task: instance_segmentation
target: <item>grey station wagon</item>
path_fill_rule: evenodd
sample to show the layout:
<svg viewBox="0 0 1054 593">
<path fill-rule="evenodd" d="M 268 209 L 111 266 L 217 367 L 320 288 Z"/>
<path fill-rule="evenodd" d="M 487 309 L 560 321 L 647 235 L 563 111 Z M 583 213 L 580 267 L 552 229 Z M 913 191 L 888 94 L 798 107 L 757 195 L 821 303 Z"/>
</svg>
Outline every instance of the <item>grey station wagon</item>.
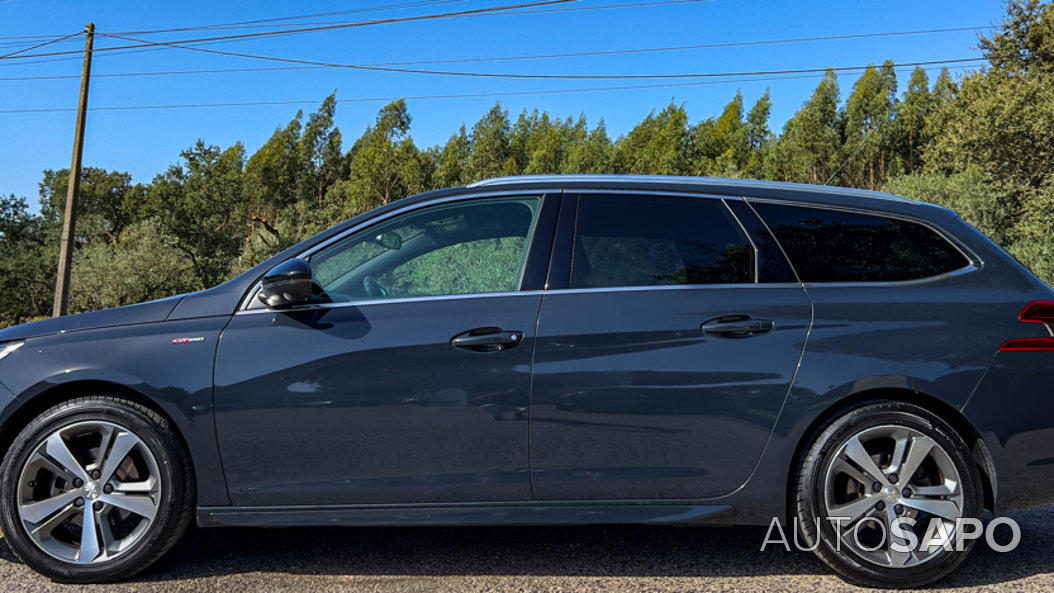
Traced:
<svg viewBox="0 0 1054 593">
<path fill-rule="evenodd" d="M 916 586 L 941 578 L 961 562 L 975 540 L 961 536 L 986 508 L 996 513 L 1054 501 L 1054 291 L 950 210 L 875 192 L 768 182 L 672 177 L 546 176 L 495 179 L 405 198 L 339 224 L 211 290 L 138 305 L 36 322 L 0 331 L 0 516 L 5 539 L 24 562 L 57 581 L 96 582 L 126 578 L 164 555 L 193 521 L 202 526 L 280 526 L 663 523 L 770 525 L 775 517 L 845 579 L 869 585 Z"/>
</svg>

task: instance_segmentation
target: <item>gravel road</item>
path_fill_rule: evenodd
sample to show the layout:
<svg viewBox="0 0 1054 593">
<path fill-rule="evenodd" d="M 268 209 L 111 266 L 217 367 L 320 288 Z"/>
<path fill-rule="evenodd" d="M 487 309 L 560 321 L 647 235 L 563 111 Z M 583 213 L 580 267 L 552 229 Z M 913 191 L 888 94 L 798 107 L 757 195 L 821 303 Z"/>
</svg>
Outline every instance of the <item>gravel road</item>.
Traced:
<svg viewBox="0 0 1054 593">
<path fill-rule="evenodd" d="M 0 542 L 0 590 L 25 592 L 64 591 L 93 592 L 202 591 L 236 593 L 282 591 L 326 592 L 391 591 L 602 591 L 606 592 L 725 591 L 867 591 L 844 584 L 808 553 L 778 550 L 758 551 L 766 530 L 762 528 L 618 526 L 614 527 L 512 528 L 433 528 L 219 529 L 195 530 L 169 555 L 135 580 L 117 585 L 76 587 L 59 585 L 42 578 L 18 562 L 5 542 Z M 1010 515 L 1022 525 L 1022 543 L 1016 551 L 998 554 L 979 544 L 957 573 L 934 586 L 933 590 L 1054 591 L 1054 506 Z"/>
</svg>

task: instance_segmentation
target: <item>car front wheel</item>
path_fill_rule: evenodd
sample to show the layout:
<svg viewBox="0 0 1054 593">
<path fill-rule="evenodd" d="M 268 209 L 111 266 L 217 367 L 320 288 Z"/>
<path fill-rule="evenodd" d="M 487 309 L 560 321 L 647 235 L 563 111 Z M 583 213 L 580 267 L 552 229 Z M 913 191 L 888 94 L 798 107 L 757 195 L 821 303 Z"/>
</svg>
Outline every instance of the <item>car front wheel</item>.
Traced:
<svg viewBox="0 0 1054 593">
<path fill-rule="evenodd" d="M 116 396 L 90 396 L 70 400 L 50 408 L 31 421 L 15 439 L 3 461 L 0 489 L 0 517 L 5 535 L 14 552 L 31 567 L 57 581 L 82 583 L 115 581 L 127 577 L 149 566 L 175 544 L 192 520 L 193 480 L 186 451 L 168 421 L 149 408 Z"/>
<path fill-rule="evenodd" d="M 930 412 L 912 404 L 888 402 L 869 402 L 853 408 L 823 426 L 802 459 L 792 505 L 801 538 L 828 565 L 850 582 L 867 586 L 915 587 L 936 581 L 956 568 L 969 552 L 973 539 L 965 540 L 963 547 L 956 546 L 956 537 L 964 519 L 980 519 L 983 511 L 983 489 L 981 477 L 962 438 L 946 423 Z"/>
</svg>

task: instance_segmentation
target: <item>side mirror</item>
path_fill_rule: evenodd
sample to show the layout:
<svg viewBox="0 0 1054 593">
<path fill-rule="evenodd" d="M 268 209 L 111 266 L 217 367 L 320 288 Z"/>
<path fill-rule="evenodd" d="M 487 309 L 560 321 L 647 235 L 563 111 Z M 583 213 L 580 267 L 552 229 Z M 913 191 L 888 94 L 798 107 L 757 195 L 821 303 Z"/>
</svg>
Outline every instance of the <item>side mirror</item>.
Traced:
<svg viewBox="0 0 1054 593">
<path fill-rule="evenodd" d="M 314 286 L 310 264 L 302 259 L 295 258 L 277 265 L 266 273 L 261 282 L 261 288 L 258 293 L 258 299 L 267 306 L 271 308 L 283 308 L 306 304 L 310 301 Z"/>
</svg>

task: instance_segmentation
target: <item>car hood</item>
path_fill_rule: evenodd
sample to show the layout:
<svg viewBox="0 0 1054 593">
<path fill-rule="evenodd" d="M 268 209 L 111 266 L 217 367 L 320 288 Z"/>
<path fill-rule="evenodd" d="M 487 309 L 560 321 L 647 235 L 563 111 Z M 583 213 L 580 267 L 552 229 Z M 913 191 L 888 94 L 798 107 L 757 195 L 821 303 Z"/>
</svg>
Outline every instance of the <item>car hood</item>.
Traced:
<svg viewBox="0 0 1054 593">
<path fill-rule="evenodd" d="M 0 342 L 68 331 L 73 331 L 162 321 L 164 321 L 184 296 L 180 295 L 174 297 L 121 307 L 53 318 L 23 324 L 0 330 Z"/>
</svg>

